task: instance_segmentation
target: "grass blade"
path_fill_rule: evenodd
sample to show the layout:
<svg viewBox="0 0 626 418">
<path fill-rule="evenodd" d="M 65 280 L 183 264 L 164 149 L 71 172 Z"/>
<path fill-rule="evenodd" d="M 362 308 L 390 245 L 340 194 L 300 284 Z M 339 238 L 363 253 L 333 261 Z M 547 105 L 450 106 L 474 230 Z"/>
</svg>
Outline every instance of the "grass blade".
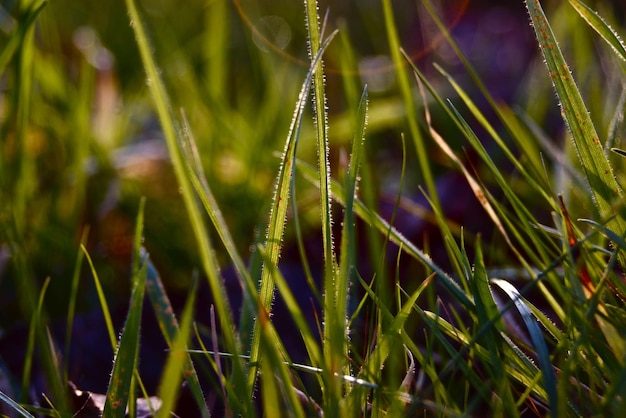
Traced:
<svg viewBox="0 0 626 418">
<path fill-rule="evenodd" d="M 554 371 L 547 346 L 543 335 L 531 311 L 526 305 L 516 288 L 508 282 L 500 279 L 492 279 L 491 282 L 501 288 L 513 302 L 516 308 L 520 314 L 529 333 L 534 347 L 542 374 L 550 406 L 552 416 L 559 416 L 558 411 L 557 382 L 556 375 Z"/>
<path fill-rule="evenodd" d="M 81 244 L 81 248 L 90 267 L 96 289 L 96 291 L 105 322 L 110 342 L 114 351 L 117 345 L 116 337 L 113 324 L 112 319 L 106 298 L 98 275 L 92 260 L 85 246 Z"/>
<path fill-rule="evenodd" d="M 35 417 L 31 414 L 20 405 L 0 390 L 0 400 L 4 402 L 22 416 L 28 418 L 33 418 Z"/>
<path fill-rule="evenodd" d="M 82 250 L 79 248 L 71 284 L 70 297 L 68 305 L 66 332 L 66 336 L 64 350 L 65 359 L 70 357 L 71 341 L 73 323 L 75 314 L 76 302 L 78 294 L 78 287 L 84 254 Z M 86 244 L 88 234 L 88 230 L 85 229 L 81 239 L 81 247 Z M 65 363 L 64 378 L 67 380 L 69 363 Z"/>
<path fill-rule="evenodd" d="M 473 302 L 454 279 L 447 274 L 443 269 L 433 262 L 429 255 L 420 249 L 412 242 L 404 236 L 394 227 L 389 224 L 382 216 L 366 207 L 360 200 L 355 199 L 355 213 L 363 220 L 375 228 L 384 236 L 388 235 L 390 240 L 397 245 L 401 247 L 404 252 L 422 263 L 436 274 L 448 291 L 465 307 L 471 309 Z M 318 186 L 317 178 L 315 170 L 309 165 L 302 161 L 296 160 L 297 167 L 305 178 L 314 185 Z M 339 182 L 333 182 L 333 198 L 340 204 L 345 205 L 346 199 L 345 191 Z"/>
<path fill-rule="evenodd" d="M 132 268 L 133 273 L 132 278 L 133 284 L 128 315 L 117 348 L 103 412 L 103 417 L 124 417 L 129 400 L 135 398 L 131 394 L 131 382 L 138 364 L 141 315 L 145 288 L 147 253 L 139 251 L 138 245 L 142 238 L 144 200 L 142 200 L 140 206 L 135 237 L 135 251 Z"/>
<path fill-rule="evenodd" d="M 159 275 L 151 260 L 147 259 L 147 276 L 146 289 L 156 316 L 159 326 L 169 348 L 173 349 L 173 342 L 178 334 L 181 332 L 171 303 L 166 293 Z M 186 363 L 184 367 L 186 380 L 198 407 L 203 417 L 208 417 L 209 413 L 198 378 L 196 371 L 189 355 L 187 355 Z"/>
<path fill-rule="evenodd" d="M 187 351 L 187 347 L 192 327 L 193 311 L 197 289 L 196 280 L 190 290 L 188 299 L 186 302 L 179 331 L 172 342 L 170 351 L 161 379 L 158 392 L 162 403 L 156 417 L 167 417 L 171 416 L 174 405 L 181 386 L 183 375 L 187 368 L 189 357 Z"/>
<path fill-rule="evenodd" d="M 596 206 L 602 219 L 608 219 L 607 226 L 615 231 L 618 235 L 623 236 L 626 231 L 626 224 L 622 215 L 615 216 L 614 204 L 622 197 L 622 191 L 616 180 L 600 139 L 567 64 L 559 47 L 539 1 L 533 0 L 526 2 L 532 23 L 549 71 L 549 74 L 561 103 L 564 118 L 573 138 L 576 151 L 593 195 Z M 624 265 L 624 260 L 622 256 L 620 262 Z"/>
<path fill-rule="evenodd" d="M 293 175 L 296 150 L 301 126 L 304 108 L 317 63 L 326 48 L 337 32 L 333 32 L 324 43 L 313 60 L 306 78 L 302 86 L 285 145 L 277 178 L 269 219 L 266 240 L 267 261 L 275 267 L 278 263 L 287 216 L 291 179 Z M 274 292 L 274 283 L 270 269 L 263 268 L 259 288 L 260 309 L 270 312 Z M 260 337 L 257 333 L 255 323 L 250 351 L 251 364 L 258 364 L 259 360 Z M 249 390 L 251 395 L 256 377 L 256 371 L 251 371 L 248 377 Z"/>
<path fill-rule="evenodd" d="M 626 47 L 616 31 L 612 29 L 598 13 L 579 0 L 569 0 L 570 4 L 591 27 L 609 44 L 614 51 L 617 57 L 626 62 Z"/>
<path fill-rule="evenodd" d="M 147 35 L 135 4 L 134 0 L 125 0 L 128 12 L 148 81 L 149 86 L 163 132 L 174 171 L 181 190 L 181 194 L 189 217 L 189 221 L 193 229 L 204 271 L 214 298 L 216 310 L 223 332 L 224 342 L 227 350 L 237 355 L 240 344 L 233 330 L 234 320 L 224 285 L 220 277 L 203 217 L 195 199 L 192 183 L 186 170 L 183 155 L 178 145 L 180 142 L 177 138 L 174 119 L 170 112 L 169 99 L 152 54 Z M 233 366 L 232 382 L 235 387 L 245 388 L 245 378 L 243 366 L 239 361 L 234 361 Z M 251 396 L 246 396 L 242 398 L 245 403 L 242 411 L 236 411 L 244 414 L 252 408 Z"/>
</svg>

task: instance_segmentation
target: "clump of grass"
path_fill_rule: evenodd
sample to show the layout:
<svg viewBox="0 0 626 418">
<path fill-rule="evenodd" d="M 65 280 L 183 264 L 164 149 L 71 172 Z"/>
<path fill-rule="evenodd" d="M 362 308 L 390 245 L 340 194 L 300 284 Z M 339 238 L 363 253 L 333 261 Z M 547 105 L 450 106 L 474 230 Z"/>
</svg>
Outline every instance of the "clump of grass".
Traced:
<svg viewBox="0 0 626 418">
<path fill-rule="evenodd" d="M 194 273 L 179 323 L 156 266 L 160 260 L 147 255 L 150 244 L 146 214 L 153 202 L 139 197 L 130 246 L 130 300 L 124 328 L 116 339 L 107 288 L 87 247 L 89 232 L 81 231 L 70 260 L 65 351 L 71 351 L 72 323 L 79 301 L 82 261 L 85 256 L 115 355 L 105 400 L 97 409 L 105 416 L 139 416 L 138 393 L 152 415 L 169 416 L 185 384 L 201 417 L 216 414 L 207 392 L 218 394 L 223 415 L 234 416 L 347 416 L 466 415 L 523 416 L 615 415 L 624 409 L 626 347 L 623 274 L 625 242 L 621 165 L 624 152 L 619 141 L 625 100 L 603 103 L 609 117 L 600 128 L 583 91 L 576 83 L 540 1 L 525 3 L 547 67 L 542 76 L 553 83 L 570 139 L 559 151 L 533 122 L 532 109 L 513 109 L 493 97 L 429 0 L 422 5 L 475 85 L 466 86 L 440 63 L 431 77 L 403 51 L 392 3 L 383 1 L 384 28 L 398 84 L 394 93 L 405 112 L 402 119 L 414 151 L 403 148 L 400 189 L 406 180 L 408 161 L 419 163 L 423 195 L 442 241 L 448 260 L 432 260 L 425 241 L 419 244 L 402 233 L 395 216 L 403 199 L 399 191 L 391 216 L 377 209 L 373 167 L 368 159 L 369 136 L 378 136 L 386 123 L 368 116 L 387 107 L 345 75 L 353 70 L 355 50 L 347 34 L 327 29 L 328 20 L 320 21 L 316 0 L 304 0 L 309 57 L 307 69 L 298 71 L 300 91 L 288 84 L 295 106 L 289 120 L 279 93 L 251 108 L 267 120 L 240 116 L 225 103 L 225 24 L 210 19 L 218 44 L 211 44 L 216 79 L 203 88 L 193 76 L 174 81 L 160 67 L 159 46 L 177 44 L 174 39 L 149 38 L 144 17 L 133 0 L 125 3 L 176 184 L 192 243 Z M 12 202 L 2 207 L 3 251 L 10 251 L 14 287 L 22 316 L 31 320 L 19 397 L 0 390 L 0 399 L 19 415 L 69 416 L 76 412 L 70 402 L 77 395 L 67 388 L 68 362 L 57 355 L 56 338 L 49 325 L 48 311 L 60 310 L 49 295 L 58 278 L 42 280 L 30 266 L 51 227 L 26 203 L 37 198 L 40 155 L 33 154 L 28 144 L 33 130 L 46 128 L 51 138 L 63 131 L 63 125 L 46 126 L 41 120 L 52 85 L 73 91 L 68 106 L 87 106 L 93 94 L 85 81 L 77 87 L 58 73 L 38 74 L 32 60 L 45 54 L 31 33 L 38 20 L 52 24 L 41 12 L 45 2 L 23 7 L 0 55 L 0 73 L 9 87 L 0 133 L 4 142 L 0 175 L 3 200 Z M 284 121 L 284 149 L 277 163 L 273 194 L 269 194 L 248 266 L 239 241 L 250 237 L 235 235 L 218 196 L 224 196 L 207 150 L 222 152 L 209 135 L 195 136 L 206 115 L 224 132 L 273 136 L 271 129 L 252 129 L 255 122 Z M 481 213 L 492 225 L 491 232 L 460 229 L 446 216 L 451 203 L 439 197 L 432 155 L 436 151 L 459 176 L 478 202 Z M 146 392 L 139 366 L 144 294 L 148 295 L 168 350 L 156 399 Z M 571 26 L 581 25 L 577 13 L 610 47 L 595 50 L 611 72 L 619 72 L 626 50 L 618 34 L 593 10 L 577 0 L 570 0 L 571 8 L 559 8 L 557 17 Z M 62 200 L 73 195 L 73 215 L 85 210 L 90 180 L 82 169 L 69 172 L 78 190 L 68 191 L 68 180 L 56 179 L 45 210 L 54 215 L 55 228 L 78 232 L 80 226 L 63 216 Z M 333 103 L 327 90 L 323 64 L 331 48 L 342 48 L 347 114 L 332 119 Z M 66 161 L 69 167 L 82 167 L 88 152 L 94 152 L 116 181 L 109 149 L 90 134 L 84 107 L 68 125 L 81 128 L 90 147 L 68 139 L 79 150 Z M 352 131 L 348 161 L 337 169 L 331 161 L 333 123 L 346 123 Z M 194 315 L 199 275 L 205 278 L 212 298 L 208 331 Z M 298 247 L 305 278 L 286 277 L 280 261 L 287 251 L 285 240 Z M 34 384 L 32 363 L 38 359 L 47 377 L 43 407 L 27 397 Z M 237 312 L 219 263 L 231 265 L 242 305 Z M 167 83 L 180 85 L 190 96 L 179 113 Z M 319 218 L 305 237 L 300 222 L 306 208 Z M 281 323 L 274 311 L 276 297 L 282 301 L 293 324 Z M 471 161 L 454 147 L 450 131 L 477 157 Z M 291 352 L 283 330 L 291 326 L 290 338 L 300 340 L 303 352 Z M 320 257 L 308 255 L 306 241 L 313 235 L 320 243 Z M 303 288 L 311 292 L 312 309 L 297 302 Z M 311 138 L 316 159 L 304 153 L 301 143 Z M 575 174 L 573 181 L 561 182 L 555 174 L 562 170 Z M 408 273 L 401 268 L 408 258 L 421 267 Z M 253 153 L 272 155 L 273 147 L 255 146 Z M 42 104 L 31 98 L 31 91 L 42 90 Z M 224 16 L 224 2 L 213 10 Z M 583 45 L 575 54 L 591 54 Z"/>
</svg>

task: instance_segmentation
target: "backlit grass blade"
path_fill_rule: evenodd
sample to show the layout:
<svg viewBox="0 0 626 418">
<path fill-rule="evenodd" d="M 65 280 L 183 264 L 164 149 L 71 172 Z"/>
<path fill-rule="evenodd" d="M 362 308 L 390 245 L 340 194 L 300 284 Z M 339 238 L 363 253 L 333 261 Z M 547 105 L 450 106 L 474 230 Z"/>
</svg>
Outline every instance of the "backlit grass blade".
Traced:
<svg viewBox="0 0 626 418">
<path fill-rule="evenodd" d="M 313 60 L 306 78 L 302 86 L 286 141 L 276 182 L 273 200 L 271 206 L 266 239 L 267 262 L 277 267 L 279 258 L 288 211 L 291 180 L 293 175 L 295 155 L 305 106 L 316 65 L 324 51 L 337 32 L 333 32 L 324 43 Z M 270 270 L 263 267 L 259 289 L 259 297 L 261 304 L 258 308 L 264 310 L 263 315 L 270 313 L 274 290 L 274 282 Z M 256 332 L 256 325 L 255 323 L 250 351 L 251 363 L 255 369 L 259 360 L 260 337 Z M 257 371 L 253 370 L 248 374 L 248 381 L 250 393 L 253 389 Z"/>
<path fill-rule="evenodd" d="M 180 331 L 174 310 L 166 293 L 159 275 L 151 260 L 147 259 L 147 274 L 146 289 L 156 316 L 159 326 L 168 346 L 171 350 L 173 343 Z M 203 417 L 208 417 L 209 413 L 198 378 L 196 371 L 189 355 L 187 355 L 187 359 L 184 366 L 185 370 L 184 374 L 195 401 Z"/>
<path fill-rule="evenodd" d="M 338 285 L 337 281 L 336 260 L 332 225 L 333 221 L 331 201 L 331 189 L 328 138 L 328 118 L 322 58 L 315 65 L 315 71 L 313 77 L 313 110 L 318 160 L 318 170 L 320 197 L 320 207 L 324 263 L 323 280 L 324 300 L 323 304 L 324 322 L 324 358 L 326 362 L 326 387 L 324 399 L 324 409 L 327 414 L 334 415 L 338 414 L 339 402 L 341 398 L 341 389 L 340 380 L 334 377 L 343 372 L 342 367 L 345 356 L 341 342 L 343 338 L 336 332 L 345 333 L 344 329 L 339 330 L 338 321 L 344 321 L 342 314 L 337 311 L 336 290 Z M 313 60 L 320 50 L 322 42 L 322 36 L 318 14 L 318 0 L 305 0 L 306 20 L 308 35 L 310 60 Z"/>
<path fill-rule="evenodd" d="M 129 400 L 134 398 L 131 394 L 131 382 L 138 364 L 141 316 L 145 289 L 147 253 L 137 251 L 134 255 L 132 270 L 133 274 L 131 278 L 133 283 L 129 310 L 116 352 L 112 371 L 107 392 L 106 400 L 103 411 L 103 417 L 124 417 Z M 143 225 L 143 199 L 137 220 L 135 239 L 136 244 L 140 242 Z"/>
<path fill-rule="evenodd" d="M 209 217 L 225 248 L 236 271 L 242 289 L 244 293 L 244 304 L 239 325 L 239 333 L 243 341 L 247 341 L 252 331 L 251 327 L 250 312 L 255 308 L 248 306 L 245 302 L 251 298 L 246 293 L 257 292 L 243 260 L 238 251 L 232 236 L 207 180 L 193 134 L 183 111 L 182 116 L 182 134 L 180 138 L 180 146 L 183 153 L 190 180 L 200 201 Z"/>
<path fill-rule="evenodd" d="M 349 352 L 347 344 L 347 335 L 349 331 L 347 322 L 349 295 L 348 291 L 351 283 L 351 277 L 355 276 L 357 247 L 355 226 L 354 201 L 357 192 L 359 171 L 363 150 L 364 134 L 367 121 L 367 108 L 368 102 L 367 88 L 365 88 L 361 97 L 358 110 L 357 125 L 353 140 L 351 156 L 347 172 L 345 174 L 345 189 L 347 194 L 345 207 L 341 240 L 339 269 L 332 297 L 334 301 L 334 312 L 330 312 L 334 315 L 332 322 L 326 324 L 327 327 L 333 327 L 332 334 L 333 347 L 335 351 L 334 355 L 338 358 L 348 358 Z"/>
<path fill-rule="evenodd" d="M 170 345 L 170 351 L 162 374 L 158 392 L 158 397 L 163 401 L 156 417 L 168 417 L 172 416 L 172 412 L 180 389 L 184 374 L 186 375 L 189 358 L 187 351 L 187 346 L 191 332 L 194 308 L 197 289 L 196 281 L 191 288 L 183 311 L 181 324 L 177 334 Z M 203 415 L 208 415 L 208 411 L 204 411 Z"/>
<path fill-rule="evenodd" d="M 238 354 L 239 342 L 233 328 L 235 323 L 223 282 L 222 282 L 202 214 L 197 204 L 192 184 L 185 167 L 182 153 L 178 145 L 174 119 L 170 111 L 169 99 L 161 78 L 160 73 L 154 60 L 148 38 L 134 1 L 127 0 L 126 3 L 130 19 L 146 74 L 148 83 L 163 132 L 172 164 L 191 225 L 193 230 L 204 271 L 214 298 L 216 310 L 223 333 L 224 342 L 226 349 L 234 354 Z M 235 360 L 232 371 L 232 383 L 237 387 L 243 388 L 245 384 L 243 365 Z M 246 409 L 251 407 L 250 397 L 245 397 L 246 403 Z"/>
<path fill-rule="evenodd" d="M 420 249 L 412 242 L 404 236 L 394 227 L 389 224 L 382 216 L 366 207 L 360 200 L 355 199 L 355 212 L 359 217 L 379 231 L 384 237 L 388 234 L 391 241 L 402 248 L 402 250 L 435 272 L 437 276 L 454 297 L 466 307 L 470 308 L 473 303 L 456 281 L 449 276 L 443 269 L 433 262 L 430 256 Z M 296 163 L 298 169 L 307 180 L 316 186 L 318 186 L 317 178 L 315 169 L 301 160 L 297 160 Z M 345 191 L 340 183 L 333 181 L 333 199 L 344 206 L 346 201 L 345 195 Z"/>
<path fill-rule="evenodd" d="M 103 315 L 109 340 L 114 351 L 116 348 L 117 342 L 111 315 L 105 295 L 98 275 L 92 260 L 85 246 L 81 244 L 81 248 L 89 265 L 94 281 L 98 298 Z"/>
<path fill-rule="evenodd" d="M 527 0 L 526 3 L 534 29 L 554 86 L 561 103 L 563 116 L 571 133 L 578 156 L 588 182 L 601 218 L 607 220 L 607 226 L 615 231 L 618 235 L 623 236 L 626 231 L 626 223 L 621 213 L 616 215 L 614 206 L 622 197 L 623 193 L 614 176 L 612 168 L 604 151 L 604 146 L 597 133 L 592 120 L 561 51 L 539 1 L 535 0 Z"/>
<path fill-rule="evenodd" d="M 425 141 L 418 125 L 417 116 L 417 110 L 414 100 L 414 94 L 410 84 L 409 77 L 401 51 L 398 33 L 394 18 L 392 4 L 391 0 L 383 0 L 382 4 L 386 30 L 391 56 L 398 80 L 400 92 L 407 115 L 407 121 L 409 125 L 409 132 L 415 147 L 419 165 L 427 191 L 431 197 L 435 205 L 440 205 L 433 175 L 431 168 L 431 164 Z"/>
<path fill-rule="evenodd" d="M 626 62 L 626 46 L 615 30 L 611 28 L 599 14 L 588 6 L 579 0 L 569 0 L 569 2 L 572 6 L 589 25 L 609 44 L 619 58 Z"/>
<path fill-rule="evenodd" d="M 542 332 L 537 323 L 537 321 L 517 290 L 512 284 L 506 281 L 498 279 L 492 279 L 491 283 L 496 285 L 502 289 L 513 302 L 516 308 L 520 314 L 530 335 L 540 368 L 542 372 L 545 387 L 550 405 L 550 412 L 552 416 L 559 416 L 558 411 L 557 382 L 556 375 L 554 371 L 547 346 Z"/>
<path fill-rule="evenodd" d="M 303 311 L 296 298 L 292 289 L 290 289 L 288 282 L 283 276 L 279 269 L 275 268 L 271 263 L 268 263 L 268 268 L 272 274 L 278 290 L 281 295 L 288 310 L 305 344 L 308 353 L 314 367 L 319 367 L 322 363 L 322 358 L 319 345 L 317 339 L 313 334 L 306 320 L 307 316 Z M 260 254 L 265 257 L 266 255 L 263 248 L 259 248 Z"/>
</svg>

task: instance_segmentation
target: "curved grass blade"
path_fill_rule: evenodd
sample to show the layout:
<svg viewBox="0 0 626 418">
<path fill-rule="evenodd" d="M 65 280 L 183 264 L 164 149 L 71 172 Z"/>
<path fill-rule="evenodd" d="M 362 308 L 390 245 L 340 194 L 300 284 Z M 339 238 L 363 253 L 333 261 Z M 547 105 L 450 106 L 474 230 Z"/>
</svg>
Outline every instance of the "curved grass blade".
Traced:
<svg viewBox="0 0 626 418">
<path fill-rule="evenodd" d="M 22 416 L 28 418 L 33 418 L 35 417 L 31 414 L 20 405 L 11 398 L 1 391 L 0 392 L 0 400 L 4 402 L 8 405 L 14 410 Z"/>
<path fill-rule="evenodd" d="M 605 21 L 598 13 L 579 0 L 569 0 L 570 4 L 590 26 L 608 43 L 614 51 L 617 57 L 626 62 L 626 47 L 619 36 Z"/>
<path fill-rule="evenodd" d="M 294 161 L 306 100 L 308 96 L 312 79 L 317 67 L 317 63 L 330 42 L 336 34 L 336 30 L 326 40 L 313 60 L 306 78 L 302 86 L 285 145 L 277 179 L 269 218 L 266 242 L 267 259 L 273 266 L 277 266 L 281 249 L 282 241 L 287 217 L 290 186 L 295 166 Z M 257 308 L 270 312 L 274 291 L 274 282 L 270 270 L 264 267 L 261 274 L 261 279 L 259 287 L 259 297 L 261 305 Z M 255 369 L 259 359 L 260 337 L 256 332 L 257 326 L 255 322 L 250 350 L 251 363 Z M 256 369 L 248 374 L 248 388 L 251 396 L 256 380 Z"/>
<path fill-rule="evenodd" d="M 541 371 L 542 371 L 544 383 L 547 394 L 552 416 L 559 416 L 558 411 L 557 382 L 556 375 L 552 366 L 548 349 L 541 330 L 538 325 L 531 311 L 528 307 L 515 287 L 508 282 L 500 279 L 492 279 L 491 283 L 496 285 L 502 289 L 513 302 L 516 308 L 520 314 L 529 333 L 532 341 Z"/>
<path fill-rule="evenodd" d="M 537 38 L 548 68 L 549 74 L 561 103 L 563 116 L 572 135 L 576 151 L 593 195 L 595 204 L 602 219 L 608 219 L 607 226 L 622 237 L 626 231 L 626 223 L 622 214 L 615 215 L 614 205 L 617 200 L 622 198 L 623 193 L 614 176 L 612 168 L 604 151 L 603 145 L 597 133 L 591 118 L 569 69 L 542 8 L 538 0 L 527 0 L 526 3 Z M 623 255 L 620 259 L 621 264 L 626 265 Z"/>
</svg>

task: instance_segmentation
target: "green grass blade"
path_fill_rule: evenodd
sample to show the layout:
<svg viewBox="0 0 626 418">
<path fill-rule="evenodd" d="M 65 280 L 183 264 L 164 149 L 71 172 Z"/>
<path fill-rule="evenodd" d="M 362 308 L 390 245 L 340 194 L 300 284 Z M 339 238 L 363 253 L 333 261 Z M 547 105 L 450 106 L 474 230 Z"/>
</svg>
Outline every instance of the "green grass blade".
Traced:
<svg viewBox="0 0 626 418">
<path fill-rule="evenodd" d="M 579 0 L 569 0 L 570 4 L 580 15 L 611 47 L 619 58 L 626 62 L 626 47 L 621 39 L 615 30 L 611 28 L 599 14 L 588 6 Z"/>
<path fill-rule="evenodd" d="M 27 411 L 23 407 L 1 391 L 0 392 L 0 400 L 4 402 L 8 405 L 14 410 L 22 416 L 28 418 L 34 418 L 34 416 Z"/>
<path fill-rule="evenodd" d="M 186 302 L 182 317 L 180 328 L 176 336 L 172 342 L 169 355 L 165 365 L 158 391 L 158 397 L 163 401 L 156 417 L 168 417 L 172 415 L 172 411 L 181 386 L 183 375 L 187 368 L 189 356 L 187 352 L 187 346 L 191 332 L 197 286 L 194 280 L 194 284 L 190 290 L 188 299 Z"/>
<path fill-rule="evenodd" d="M 491 362 L 488 372 L 490 377 L 497 386 L 497 394 L 500 401 L 491 405 L 499 414 L 503 413 L 507 416 L 514 416 L 518 415 L 509 383 L 504 374 L 503 364 L 506 360 L 502 356 L 502 342 L 498 331 L 504 328 L 498 309 L 490 289 L 479 236 L 478 235 L 475 247 L 475 256 L 473 280 L 471 281 L 479 328 L 488 327 L 479 340 L 487 348 Z"/>
<path fill-rule="evenodd" d="M 383 0 L 383 11 L 385 24 L 391 56 L 398 79 L 400 91 L 407 116 L 407 121 L 409 125 L 409 131 L 416 149 L 418 161 L 426 188 L 435 205 L 440 206 L 439 200 L 425 141 L 420 131 L 416 117 L 417 111 L 414 101 L 414 95 L 410 85 L 409 78 L 401 52 L 400 43 L 391 5 L 391 0 Z"/>
<path fill-rule="evenodd" d="M 70 358 L 71 343 L 72 331 L 75 312 L 76 302 L 78 295 L 78 287 L 84 254 L 82 250 L 79 248 L 71 284 L 70 293 L 70 299 L 68 305 L 66 332 L 65 344 L 63 354 L 64 352 L 65 358 Z M 81 247 L 86 244 L 88 234 L 88 230 L 84 229 L 81 241 Z M 66 361 L 64 372 L 64 378 L 67 379 L 69 365 Z"/>
<path fill-rule="evenodd" d="M 34 22 L 37 17 L 47 4 L 47 1 L 43 1 L 36 5 L 35 5 L 34 1 L 30 10 L 26 13 L 18 27 L 13 32 L 4 46 L 0 55 L 0 74 L 4 73 L 6 67 L 15 53 L 27 32 Z"/>
<path fill-rule="evenodd" d="M 173 342 L 180 331 L 178 323 L 173 308 L 165 290 L 159 275 L 151 260 L 147 259 L 147 275 L 146 290 L 153 308 L 160 328 L 169 348 L 172 349 Z M 197 405 L 203 417 L 208 417 L 209 413 L 199 381 L 198 376 L 190 357 L 188 354 L 185 366 L 185 375 L 187 383 Z"/>
<path fill-rule="evenodd" d="M 149 86 L 163 132 L 174 171 L 178 182 L 189 219 L 196 240 L 204 271 L 214 298 L 216 310 L 223 332 L 224 342 L 227 350 L 237 355 L 240 345 L 236 333 L 232 332 L 235 323 L 223 283 L 219 274 L 217 263 L 214 256 L 204 220 L 195 198 L 192 184 L 189 178 L 182 153 L 178 145 L 180 142 L 177 138 L 174 119 L 170 112 L 169 99 L 153 57 L 148 38 L 134 1 L 127 0 L 126 3 L 130 19 L 146 74 Z M 241 363 L 236 360 L 233 364 L 232 382 L 235 387 L 241 388 L 245 387 L 245 374 Z M 250 395 L 243 398 L 245 405 L 244 414 L 252 407 Z"/>
<path fill-rule="evenodd" d="M 138 364 L 141 316 L 145 289 L 145 284 L 147 271 L 146 267 L 147 253 L 138 251 L 142 236 L 144 199 L 140 205 L 135 236 L 136 251 L 134 255 L 132 269 L 133 274 L 131 278 L 133 284 L 128 315 L 117 348 L 103 412 L 103 417 L 125 417 L 129 399 L 135 399 L 131 392 L 131 383 Z"/>
<path fill-rule="evenodd" d="M 315 59 L 322 49 L 323 40 L 319 22 L 317 0 L 305 0 L 306 16 L 306 21 L 308 32 L 309 51 L 310 59 L 314 63 L 313 82 L 313 105 L 317 147 L 320 184 L 320 207 L 322 223 L 323 249 L 324 253 L 326 284 L 330 283 L 328 277 L 332 278 L 334 274 L 334 266 L 335 260 L 333 244 L 330 175 L 328 135 L 328 120 L 322 57 Z"/>
<path fill-rule="evenodd" d="M 425 253 L 421 250 L 394 227 L 378 214 L 366 207 L 360 200 L 355 199 L 355 213 L 362 219 L 370 225 L 377 229 L 383 236 L 389 235 L 389 239 L 394 243 L 402 248 L 402 250 L 417 260 L 436 273 L 437 278 L 441 279 L 442 283 L 451 294 L 461 303 L 467 308 L 471 308 L 473 303 L 457 282 L 450 277 L 443 269 L 433 262 L 429 255 Z M 300 160 L 296 160 L 296 164 L 298 169 L 306 179 L 314 185 L 318 186 L 316 171 L 311 166 Z M 340 204 L 345 205 L 346 199 L 346 195 L 342 185 L 338 182 L 333 182 L 333 198 Z"/>
<path fill-rule="evenodd" d="M 341 397 L 341 389 L 340 380 L 334 377 L 343 372 L 344 355 L 341 335 L 345 332 L 345 323 L 341 329 L 338 322 L 345 321 L 345 316 L 341 316 L 337 309 L 336 293 L 338 285 L 337 281 L 336 260 L 332 227 L 333 219 L 332 214 L 328 135 L 328 120 L 323 63 L 320 58 L 315 65 L 315 71 L 313 77 L 313 110 L 317 149 L 320 198 L 320 207 L 324 263 L 323 276 L 324 302 L 323 306 L 324 320 L 324 357 L 326 361 L 327 385 L 324 396 L 324 409 L 326 414 L 335 415 L 339 414 L 339 401 Z M 322 38 L 318 14 L 318 0 L 305 0 L 306 20 L 308 32 L 309 52 L 311 61 L 317 55 L 321 48 Z"/>
<path fill-rule="evenodd" d="M 319 367 L 322 362 L 322 358 L 319 345 L 310 328 L 306 321 L 306 316 L 299 305 L 297 300 L 280 270 L 269 262 L 267 265 L 274 278 L 277 288 L 282 297 L 291 317 L 297 326 L 298 331 L 301 335 L 306 347 L 308 353 L 314 367 Z M 260 254 L 265 257 L 267 256 L 263 248 L 259 248 Z"/>
<path fill-rule="evenodd" d="M 347 358 L 349 350 L 347 344 L 347 335 L 349 331 L 347 324 L 348 306 L 349 296 L 348 292 L 356 267 L 356 254 L 357 248 L 355 226 L 354 201 L 357 190 L 359 171 L 363 150 L 364 135 L 367 122 L 367 105 L 368 98 L 366 87 L 362 95 L 358 110 L 357 125 L 352 146 L 351 158 L 345 177 L 346 200 L 341 238 L 339 269 L 333 297 L 335 306 L 335 320 L 326 326 L 336 327 L 332 332 L 333 347 L 335 351 L 334 355 L 340 358 Z"/>
<path fill-rule="evenodd" d="M 529 333 L 532 341 L 541 371 L 542 371 L 545 387 L 550 405 L 552 416 L 559 416 L 558 411 L 557 381 L 548 350 L 543 334 L 537 323 L 537 321 L 517 290 L 513 285 L 506 281 L 498 279 L 494 279 L 490 282 L 501 288 L 513 302 L 516 308 L 520 314 Z"/>
<path fill-rule="evenodd" d="M 22 375 L 22 382 L 21 393 L 24 402 L 29 391 L 29 383 L 31 378 L 31 374 L 35 348 L 36 335 L 37 327 L 39 327 L 39 323 L 44 296 L 50 281 L 49 278 L 44 281 L 40 294 L 38 308 L 33 314 L 30 323 L 27 343 L 25 351 L 25 358 Z"/>
<path fill-rule="evenodd" d="M 324 51 L 337 32 L 333 32 L 324 43 L 313 60 L 306 78 L 302 86 L 285 145 L 277 178 L 270 213 L 265 247 L 267 252 L 267 259 L 274 267 L 278 264 L 287 216 L 291 181 L 293 175 L 295 155 L 305 106 L 316 65 Z M 263 268 L 259 288 L 260 309 L 270 311 L 274 292 L 274 282 L 269 269 Z M 260 337 L 256 332 L 257 325 L 255 323 L 250 351 L 251 364 L 257 364 L 259 360 Z M 251 395 L 256 377 L 256 371 L 251 371 L 248 377 L 249 390 Z"/>
<path fill-rule="evenodd" d="M 238 251 L 232 236 L 207 180 L 206 175 L 202 166 L 198 149 L 190 126 L 183 111 L 182 118 L 182 134 L 180 140 L 180 146 L 185 158 L 188 174 L 198 197 L 221 240 L 237 273 L 241 287 L 244 292 L 244 301 L 250 301 L 249 294 L 256 292 L 255 286 L 243 260 Z M 239 324 L 239 333 L 242 341 L 248 341 L 252 330 L 252 324 L 250 320 L 251 313 L 256 308 L 244 303 Z"/>
<path fill-rule="evenodd" d="M 105 322 L 110 342 L 114 351 L 117 345 L 116 337 L 113 324 L 112 319 L 106 298 L 98 275 L 92 260 L 85 246 L 81 244 L 81 248 L 90 267 L 96 289 L 96 291 Z"/>
<path fill-rule="evenodd" d="M 613 206 L 622 196 L 622 191 L 616 180 L 600 139 L 567 64 L 559 47 L 539 1 L 533 0 L 526 3 L 539 44 L 549 70 L 549 74 L 561 103 L 564 118 L 572 135 L 577 154 L 583 168 L 601 218 L 608 219 L 607 226 L 615 231 L 618 235 L 623 236 L 626 231 L 626 223 L 622 215 L 615 216 L 615 210 Z"/>
</svg>

